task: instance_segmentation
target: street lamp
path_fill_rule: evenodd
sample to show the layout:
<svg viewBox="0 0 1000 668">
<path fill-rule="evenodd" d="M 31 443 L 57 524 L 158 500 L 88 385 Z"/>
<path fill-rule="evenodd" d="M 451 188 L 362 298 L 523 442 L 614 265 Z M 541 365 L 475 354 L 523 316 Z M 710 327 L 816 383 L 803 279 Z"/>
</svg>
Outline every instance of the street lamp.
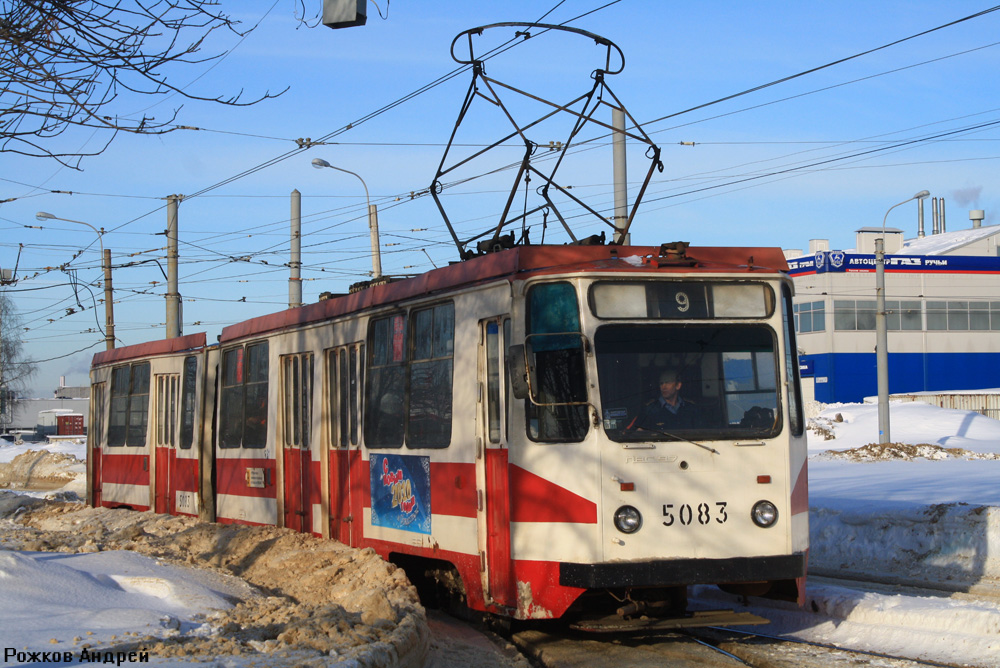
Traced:
<svg viewBox="0 0 1000 668">
<path fill-rule="evenodd" d="M 875 240 L 876 284 L 876 351 L 878 408 L 879 444 L 886 444 L 890 442 L 890 426 L 888 396 L 888 343 L 885 304 L 885 279 L 884 268 L 885 262 L 884 241 L 887 216 L 893 209 L 914 200 L 922 200 L 930 195 L 929 191 L 922 190 L 910 198 L 892 206 L 884 216 L 881 236 Z"/>
<path fill-rule="evenodd" d="M 378 280 L 382 275 L 379 244 L 379 237 L 377 215 L 377 211 L 375 206 L 371 204 L 367 186 L 362 178 L 354 172 L 332 165 L 324 159 L 318 158 L 314 158 L 311 163 L 313 167 L 318 169 L 329 168 L 353 175 L 360 180 L 366 192 L 366 198 L 368 205 L 368 214 L 370 233 L 373 270 L 373 278 Z"/>
<path fill-rule="evenodd" d="M 101 251 L 102 265 L 104 273 L 105 307 L 106 322 L 105 329 L 106 350 L 112 350 L 115 346 L 112 276 L 111 272 L 110 249 L 105 250 L 103 246 L 103 227 L 99 230 L 92 225 L 86 222 L 62 218 L 47 212 L 39 212 L 35 214 L 38 221 L 56 220 L 83 225 L 92 229 L 97 235 Z"/>
</svg>

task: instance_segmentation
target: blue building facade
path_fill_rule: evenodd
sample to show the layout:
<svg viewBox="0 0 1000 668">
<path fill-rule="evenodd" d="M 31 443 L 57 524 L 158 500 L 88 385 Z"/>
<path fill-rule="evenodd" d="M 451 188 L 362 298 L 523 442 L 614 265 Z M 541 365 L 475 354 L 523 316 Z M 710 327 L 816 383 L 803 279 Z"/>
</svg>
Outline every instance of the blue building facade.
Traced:
<svg viewBox="0 0 1000 668">
<path fill-rule="evenodd" d="M 997 251 L 1000 225 L 939 234 L 902 243 L 901 230 L 886 230 L 886 307 L 890 393 L 1000 388 L 1000 258 Z M 809 255 L 790 253 L 788 260 L 796 291 L 794 306 L 803 382 L 811 386 L 815 400 L 823 403 L 856 402 L 877 394 L 875 338 L 875 268 L 874 239 L 882 234 L 881 227 L 858 230 L 858 250 L 842 251 L 826 249 L 820 241 Z"/>
</svg>

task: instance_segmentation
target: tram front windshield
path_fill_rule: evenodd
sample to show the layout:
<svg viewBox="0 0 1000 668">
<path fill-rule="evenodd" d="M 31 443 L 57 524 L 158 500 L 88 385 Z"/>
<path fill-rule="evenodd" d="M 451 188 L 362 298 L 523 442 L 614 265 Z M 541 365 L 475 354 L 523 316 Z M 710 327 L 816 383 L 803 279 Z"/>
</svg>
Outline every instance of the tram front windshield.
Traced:
<svg viewBox="0 0 1000 668">
<path fill-rule="evenodd" d="M 698 326 L 675 324 L 622 324 L 599 327 L 594 339 L 599 379 L 604 432 L 614 441 L 704 440 L 772 437 L 781 431 L 779 371 L 776 337 L 772 329 L 763 325 L 724 325 Z"/>
</svg>

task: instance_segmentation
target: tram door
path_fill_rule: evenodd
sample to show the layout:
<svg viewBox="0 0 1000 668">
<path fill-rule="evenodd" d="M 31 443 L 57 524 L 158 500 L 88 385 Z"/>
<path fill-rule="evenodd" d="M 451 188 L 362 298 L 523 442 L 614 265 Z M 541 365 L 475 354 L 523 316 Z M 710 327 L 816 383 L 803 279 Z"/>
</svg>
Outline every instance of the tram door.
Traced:
<svg viewBox="0 0 1000 668">
<path fill-rule="evenodd" d="M 312 531 L 308 480 L 309 476 L 312 411 L 313 357 L 311 353 L 300 353 L 281 357 L 282 409 L 281 463 L 283 472 L 283 500 L 284 526 L 299 532 Z"/>
<path fill-rule="evenodd" d="M 360 424 L 360 365 L 363 359 L 363 345 L 352 344 L 327 351 L 328 390 L 330 422 L 329 501 L 329 533 L 331 537 L 345 544 L 357 544 L 356 540 L 360 538 L 361 523 L 354 521 L 355 500 L 351 484 L 352 479 L 361 480 L 357 474 L 360 466 L 359 436 Z M 352 543 L 352 534 L 356 523 L 358 535 Z"/>
<path fill-rule="evenodd" d="M 154 393 L 155 419 L 154 437 L 152 501 L 151 505 L 156 513 L 172 513 L 171 494 L 171 483 L 174 478 L 173 471 L 176 460 L 177 432 L 180 379 L 179 374 L 155 374 L 154 379 Z"/>
<path fill-rule="evenodd" d="M 478 442 L 481 449 L 477 454 L 477 485 L 481 501 L 478 510 L 480 562 L 486 566 L 483 583 L 487 601 L 503 606 L 516 607 L 516 591 L 511 559 L 510 506 L 508 477 L 507 412 L 507 396 L 504 372 L 505 351 L 510 337 L 510 320 L 504 316 L 481 321 L 480 332 L 478 423 L 479 427 Z"/>
<path fill-rule="evenodd" d="M 105 397 L 107 383 L 102 382 L 92 384 L 90 406 L 91 413 L 87 433 L 88 457 L 87 455 L 88 477 L 90 488 L 90 505 L 95 508 L 101 506 L 101 458 L 104 450 L 105 434 L 105 418 L 106 414 Z"/>
</svg>

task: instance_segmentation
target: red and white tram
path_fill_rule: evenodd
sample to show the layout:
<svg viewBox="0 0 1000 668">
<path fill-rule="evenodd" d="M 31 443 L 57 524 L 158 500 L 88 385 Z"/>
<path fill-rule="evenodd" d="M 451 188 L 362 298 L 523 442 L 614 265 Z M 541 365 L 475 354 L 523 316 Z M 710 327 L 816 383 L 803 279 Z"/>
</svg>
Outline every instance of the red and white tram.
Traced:
<svg viewBox="0 0 1000 668">
<path fill-rule="evenodd" d="M 450 571 L 469 608 L 521 619 L 558 618 L 606 595 L 636 611 L 682 602 L 688 584 L 718 584 L 733 591 L 798 599 L 808 552 L 806 449 L 787 267 L 780 249 L 689 247 L 524 246 L 483 255 L 408 279 L 391 282 L 226 327 L 216 346 L 197 334 L 98 353 L 93 360 L 89 473 L 92 504 L 195 515 L 219 522 L 279 525 L 375 550 L 414 573 Z M 636 429 L 637 420 L 660 395 L 659 374 L 669 367 L 694 418 L 671 427 L 668 419 Z"/>
</svg>

